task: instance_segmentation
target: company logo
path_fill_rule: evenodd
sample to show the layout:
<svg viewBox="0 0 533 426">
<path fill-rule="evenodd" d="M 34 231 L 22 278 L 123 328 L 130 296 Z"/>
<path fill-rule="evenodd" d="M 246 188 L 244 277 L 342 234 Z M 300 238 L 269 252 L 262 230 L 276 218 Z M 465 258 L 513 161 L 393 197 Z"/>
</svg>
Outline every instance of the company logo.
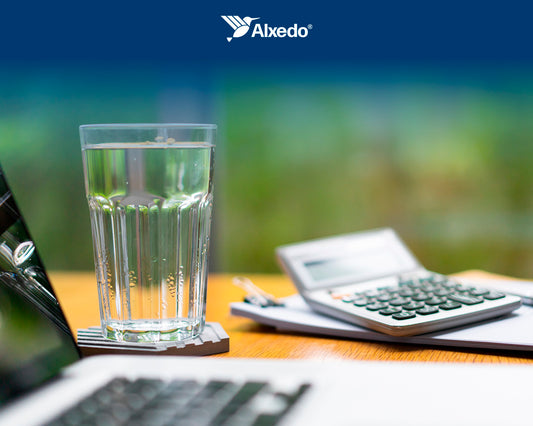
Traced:
<svg viewBox="0 0 533 426">
<path fill-rule="evenodd" d="M 312 25 L 300 26 L 296 23 L 289 27 L 276 27 L 265 24 L 255 23 L 251 35 L 252 38 L 256 37 L 265 38 L 282 38 L 286 37 L 293 38 L 306 38 L 312 28 Z M 230 43 L 232 39 L 242 37 L 248 33 L 252 25 L 252 21 L 260 19 L 259 17 L 255 18 L 248 17 L 242 18 L 235 15 L 222 15 L 221 17 L 234 31 L 232 36 L 226 38 Z"/>
<path fill-rule="evenodd" d="M 227 37 L 228 42 L 231 42 L 232 39 L 244 36 L 249 31 L 252 21 L 261 18 L 256 18 L 246 17 L 242 19 L 238 16 L 227 16 L 223 15 L 222 18 L 233 28 L 234 32 L 232 37 Z"/>
</svg>

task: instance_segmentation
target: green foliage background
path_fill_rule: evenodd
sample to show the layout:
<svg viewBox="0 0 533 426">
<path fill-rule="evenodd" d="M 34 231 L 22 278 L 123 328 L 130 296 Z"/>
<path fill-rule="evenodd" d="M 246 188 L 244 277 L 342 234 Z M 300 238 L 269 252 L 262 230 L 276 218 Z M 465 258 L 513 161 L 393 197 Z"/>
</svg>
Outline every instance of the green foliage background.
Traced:
<svg viewBox="0 0 533 426">
<path fill-rule="evenodd" d="M 49 269 L 92 269 L 92 251 L 89 220 L 85 201 L 78 131 L 79 124 L 122 122 L 215 122 L 219 127 L 216 161 L 212 270 L 230 272 L 278 272 L 273 253 L 277 245 L 330 235 L 384 226 L 394 227 L 426 267 L 445 273 L 474 268 L 527 277 L 533 276 L 533 204 L 531 194 L 533 179 L 533 74 L 526 69 L 316 69 L 312 72 L 302 67 L 289 70 L 249 68 L 196 74 L 177 69 L 110 70 L 62 69 L 4 69 L 0 74 L 0 158 Z"/>
</svg>

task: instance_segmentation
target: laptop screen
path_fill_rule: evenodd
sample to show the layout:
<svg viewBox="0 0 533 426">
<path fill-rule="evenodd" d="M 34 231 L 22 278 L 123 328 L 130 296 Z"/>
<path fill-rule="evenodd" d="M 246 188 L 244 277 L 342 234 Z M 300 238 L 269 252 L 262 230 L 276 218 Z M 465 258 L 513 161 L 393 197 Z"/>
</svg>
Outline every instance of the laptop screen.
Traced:
<svg viewBox="0 0 533 426">
<path fill-rule="evenodd" d="M 79 352 L 32 240 L 5 178 L 3 171 L 0 166 L 0 406 L 12 398 L 36 387 L 58 374 L 61 369 L 79 359 Z"/>
</svg>

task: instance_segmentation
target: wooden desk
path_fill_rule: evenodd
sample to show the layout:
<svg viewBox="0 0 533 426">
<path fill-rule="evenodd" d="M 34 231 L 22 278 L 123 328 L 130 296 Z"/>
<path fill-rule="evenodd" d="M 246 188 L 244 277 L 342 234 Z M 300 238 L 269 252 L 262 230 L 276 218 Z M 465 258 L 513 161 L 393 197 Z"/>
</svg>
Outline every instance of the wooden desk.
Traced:
<svg viewBox="0 0 533 426">
<path fill-rule="evenodd" d="M 207 321 L 219 322 L 230 336 L 230 352 L 213 356 L 222 357 L 342 359 L 363 360 L 446 362 L 520 363 L 533 363 L 533 353 L 478 350 L 457 350 L 425 347 L 410 345 L 390 344 L 349 340 L 292 333 L 281 333 L 270 327 L 260 325 L 248 319 L 231 316 L 229 312 L 229 303 L 242 300 L 244 292 L 233 285 L 231 281 L 234 274 L 213 274 L 209 276 L 207 304 Z M 84 328 L 99 324 L 99 318 L 96 283 L 94 273 L 86 272 L 52 272 L 50 277 L 72 329 Z M 278 297 L 288 296 L 296 292 L 289 279 L 282 275 L 247 275 L 253 282 L 266 291 Z M 470 271 L 458 275 L 497 277 L 480 271 Z"/>
</svg>

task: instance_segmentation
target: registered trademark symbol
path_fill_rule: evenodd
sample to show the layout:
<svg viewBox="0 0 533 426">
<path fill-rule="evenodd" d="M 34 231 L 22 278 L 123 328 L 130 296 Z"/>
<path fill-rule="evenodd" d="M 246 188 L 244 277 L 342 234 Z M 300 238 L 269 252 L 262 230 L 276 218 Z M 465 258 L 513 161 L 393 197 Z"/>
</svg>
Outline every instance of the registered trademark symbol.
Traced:
<svg viewBox="0 0 533 426">
<path fill-rule="evenodd" d="M 313 28 L 313 25 L 311 24 L 310 23 L 307 27 L 309 30 Z"/>
</svg>

